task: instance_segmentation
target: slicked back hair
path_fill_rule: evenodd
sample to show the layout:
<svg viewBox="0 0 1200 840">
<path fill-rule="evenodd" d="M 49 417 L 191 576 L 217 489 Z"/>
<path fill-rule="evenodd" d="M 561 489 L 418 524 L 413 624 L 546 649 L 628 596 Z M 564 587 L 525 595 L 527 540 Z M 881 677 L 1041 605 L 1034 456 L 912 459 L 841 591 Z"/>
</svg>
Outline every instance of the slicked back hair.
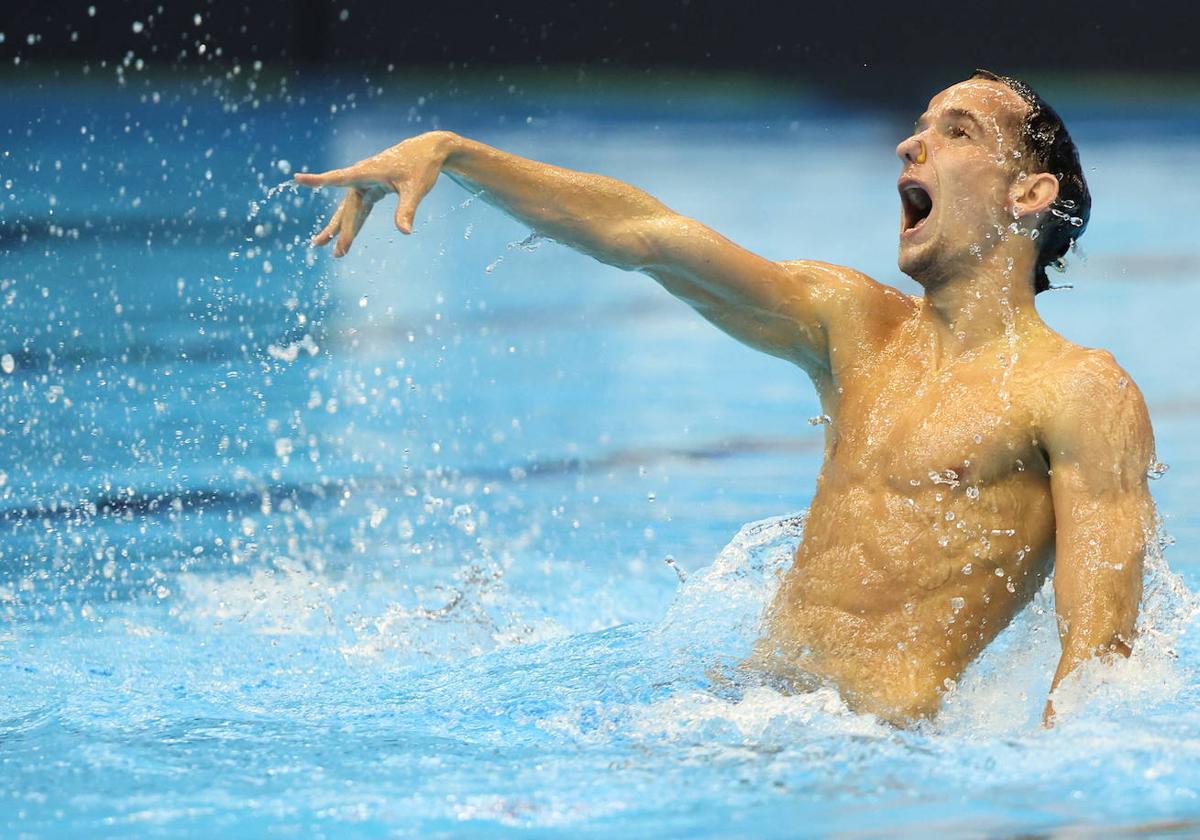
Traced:
<svg viewBox="0 0 1200 840">
<path fill-rule="evenodd" d="M 1024 154 L 1031 158 L 1038 171 L 1044 171 L 1056 176 L 1059 182 L 1059 193 L 1038 229 L 1038 252 L 1035 276 L 1035 295 L 1050 288 L 1046 267 L 1052 264 L 1062 266 L 1062 259 L 1086 228 L 1090 216 L 1091 198 L 1075 145 L 1058 113 L 1024 81 L 978 68 L 971 78 L 1000 82 L 1016 92 L 1029 107 L 1022 124 L 1021 136 Z"/>
</svg>

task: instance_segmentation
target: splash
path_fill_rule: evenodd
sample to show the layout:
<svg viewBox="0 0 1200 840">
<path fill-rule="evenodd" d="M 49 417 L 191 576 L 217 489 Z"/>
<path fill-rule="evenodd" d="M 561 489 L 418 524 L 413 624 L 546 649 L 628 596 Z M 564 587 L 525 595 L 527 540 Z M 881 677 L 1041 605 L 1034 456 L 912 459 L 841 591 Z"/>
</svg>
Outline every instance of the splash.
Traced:
<svg viewBox="0 0 1200 840">
<path fill-rule="evenodd" d="M 552 241 L 543 235 L 536 232 L 532 232 L 528 236 L 521 240 L 508 243 L 506 247 L 507 251 L 520 250 L 528 252 L 534 252 L 547 242 Z M 505 255 L 498 255 L 490 264 L 485 267 L 485 273 L 492 274 L 505 259 Z"/>
<path fill-rule="evenodd" d="M 794 698 L 760 686 L 746 691 L 734 700 L 722 697 L 706 674 L 714 664 L 736 661 L 748 652 L 761 631 L 761 619 L 802 535 L 806 512 L 745 525 L 708 568 L 696 572 L 682 585 L 666 616 L 650 635 L 662 646 L 659 654 L 697 689 L 678 693 L 635 714 L 642 731 L 664 737 L 696 737 L 696 727 L 728 737 L 749 738 L 774 729 L 816 725 L 817 720 L 841 734 L 875 719 L 850 712 L 834 694 L 823 690 Z M 1200 616 L 1200 599 L 1168 565 L 1161 549 L 1170 540 L 1161 534 L 1145 557 L 1145 587 L 1133 656 L 1113 662 L 1093 661 L 1081 666 L 1060 685 L 1054 699 L 1064 726 L 1087 726 L 1103 720 L 1118 726 L 1125 718 L 1144 716 L 1149 709 L 1170 708 L 1180 696 L 1200 689 L 1200 673 L 1178 653 L 1179 644 Z M 928 737 L 1042 737 L 1041 714 L 1060 652 L 1051 579 L 946 693 L 940 715 L 918 729 Z"/>
<path fill-rule="evenodd" d="M 267 190 L 261 199 L 250 201 L 246 222 L 254 222 L 264 206 L 277 196 L 286 191 L 295 194 L 299 192 L 299 186 L 293 179 L 289 179 L 275 185 Z"/>
</svg>

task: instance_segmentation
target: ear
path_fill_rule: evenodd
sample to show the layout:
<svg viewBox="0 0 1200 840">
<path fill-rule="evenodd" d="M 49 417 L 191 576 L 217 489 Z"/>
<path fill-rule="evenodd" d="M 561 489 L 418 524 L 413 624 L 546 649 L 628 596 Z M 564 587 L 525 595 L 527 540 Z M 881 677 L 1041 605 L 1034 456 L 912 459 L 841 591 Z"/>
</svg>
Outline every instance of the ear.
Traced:
<svg viewBox="0 0 1200 840">
<path fill-rule="evenodd" d="M 1053 174 L 1041 172 L 1028 176 L 1014 183 L 1010 191 L 1010 202 L 1015 217 L 1024 217 L 1036 214 L 1048 209 L 1058 196 L 1059 190 L 1059 181 Z"/>
</svg>

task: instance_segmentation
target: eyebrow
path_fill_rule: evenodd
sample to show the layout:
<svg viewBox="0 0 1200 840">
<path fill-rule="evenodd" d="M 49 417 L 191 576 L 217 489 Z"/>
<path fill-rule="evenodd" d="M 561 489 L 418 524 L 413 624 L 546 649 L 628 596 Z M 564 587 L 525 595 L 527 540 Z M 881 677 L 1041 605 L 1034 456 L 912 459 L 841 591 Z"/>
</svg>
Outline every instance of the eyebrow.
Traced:
<svg viewBox="0 0 1200 840">
<path fill-rule="evenodd" d="M 954 118 L 960 118 L 968 120 L 974 124 L 976 128 L 982 130 L 982 125 L 976 115 L 971 111 L 961 108 L 948 108 L 941 114 Z M 914 132 L 918 132 L 922 129 L 923 123 L 927 122 L 929 116 L 927 112 L 919 117 L 914 124 Z"/>
</svg>

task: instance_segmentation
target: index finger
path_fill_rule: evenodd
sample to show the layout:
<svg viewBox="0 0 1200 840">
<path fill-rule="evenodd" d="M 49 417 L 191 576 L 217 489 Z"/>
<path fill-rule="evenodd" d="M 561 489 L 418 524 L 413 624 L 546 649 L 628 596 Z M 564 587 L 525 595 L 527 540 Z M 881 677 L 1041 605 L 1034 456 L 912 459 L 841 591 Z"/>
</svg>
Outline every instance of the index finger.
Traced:
<svg viewBox="0 0 1200 840">
<path fill-rule="evenodd" d="M 356 166 L 331 170 L 323 173 L 295 173 L 294 180 L 298 183 L 305 186 L 314 187 L 335 186 L 348 187 L 360 186 L 364 182 Z"/>
</svg>

